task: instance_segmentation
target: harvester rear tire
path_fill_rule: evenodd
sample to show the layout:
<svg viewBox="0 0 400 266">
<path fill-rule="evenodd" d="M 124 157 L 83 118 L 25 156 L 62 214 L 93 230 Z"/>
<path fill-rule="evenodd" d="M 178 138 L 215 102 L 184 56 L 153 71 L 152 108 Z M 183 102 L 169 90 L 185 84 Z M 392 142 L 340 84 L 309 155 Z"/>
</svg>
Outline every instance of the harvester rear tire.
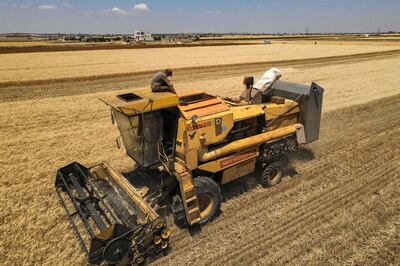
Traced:
<svg viewBox="0 0 400 266">
<path fill-rule="evenodd" d="M 203 176 L 199 176 L 194 179 L 194 183 L 196 190 L 201 215 L 201 219 L 199 223 L 200 225 L 204 225 L 212 220 L 219 214 L 221 206 L 222 196 L 221 188 L 215 181 L 210 178 Z"/>
<path fill-rule="evenodd" d="M 274 186 L 280 182 L 283 175 L 283 167 L 284 163 L 280 161 L 277 161 L 270 164 L 265 168 L 261 174 L 260 179 L 260 184 L 264 187 L 269 187 Z"/>
</svg>

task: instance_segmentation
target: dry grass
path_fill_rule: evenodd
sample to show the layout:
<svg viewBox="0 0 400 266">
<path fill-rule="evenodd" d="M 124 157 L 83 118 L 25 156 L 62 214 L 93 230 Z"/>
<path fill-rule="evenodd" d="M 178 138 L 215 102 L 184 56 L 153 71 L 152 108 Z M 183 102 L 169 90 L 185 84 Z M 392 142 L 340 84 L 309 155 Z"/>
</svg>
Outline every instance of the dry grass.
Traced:
<svg viewBox="0 0 400 266">
<path fill-rule="evenodd" d="M 314 79 L 326 89 L 324 111 L 331 111 L 324 114 L 321 139 L 306 150 L 302 150 L 293 161 L 292 176 L 287 177 L 278 187 L 265 189 L 244 181 L 225 189 L 225 194 L 231 198 L 223 204 L 221 216 L 195 236 L 191 236 L 185 231 L 174 228 L 172 253 L 156 264 L 284 264 L 339 264 L 343 262 L 363 264 L 399 264 L 398 245 L 400 192 L 397 183 L 399 176 L 399 149 L 400 95 L 361 106 L 351 107 L 354 103 L 363 103 L 389 95 L 399 94 L 400 71 L 400 58 L 391 58 L 348 64 L 283 69 L 285 80 L 307 83 Z M 132 169 L 132 162 L 122 151 L 115 148 L 114 139 L 118 135 L 117 130 L 110 122 L 108 108 L 95 98 L 105 92 L 95 92 L 73 96 L 53 95 L 44 93 L 44 98 L 11 102 L 1 102 L 0 125 L 0 205 L 0 229 L 1 233 L 0 258 L 5 265 L 32 264 L 85 264 L 85 259 L 60 207 L 53 190 L 55 170 L 71 161 L 76 160 L 88 165 L 106 161 L 122 172 Z M 200 88 L 222 95 L 233 95 L 241 91 L 241 76 L 228 76 L 218 79 L 206 75 L 195 82 L 183 81 L 177 83 L 178 88 Z M 313 154 L 316 159 L 309 161 L 303 159 Z M 76 84 L 63 87 L 65 93 Z M 339 109 L 345 106 L 349 106 L 346 110 Z M 363 249 L 371 251 L 367 255 Z"/>
<path fill-rule="evenodd" d="M 4 82 L 79 77 L 109 74 L 139 72 L 167 68 L 165 67 L 176 68 L 195 67 L 211 65 L 231 64 L 298 59 L 323 57 L 392 50 L 396 48 L 391 46 L 327 45 L 293 44 L 278 44 L 270 46 L 258 45 L 224 46 L 214 47 L 161 48 L 138 50 L 105 50 L 69 52 L 30 53 L 16 54 L 0 54 L 0 80 Z"/>
</svg>

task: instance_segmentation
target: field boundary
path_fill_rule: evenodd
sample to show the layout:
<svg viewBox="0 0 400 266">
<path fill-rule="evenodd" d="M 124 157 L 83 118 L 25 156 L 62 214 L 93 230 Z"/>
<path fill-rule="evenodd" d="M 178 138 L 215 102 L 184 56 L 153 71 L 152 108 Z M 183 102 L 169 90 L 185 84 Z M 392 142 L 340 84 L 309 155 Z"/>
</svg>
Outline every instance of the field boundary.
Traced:
<svg viewBox="0 0 400 266">
<path fill-rule="evenodd" d="M 288 60 L 266 61 L 250 63 L 212 65 L 208 65 L 196 67 L 191 67 L 175 68 L 174 71 L 198 71 L 205 70 L 209 72 L 215 71 L 223 69 L 228 70 L 232 69 L 233 70 L 239 67 L 246 67 L 250 66 L 255 67 L 267 65 L 272 65 L 287 66 L 303 64 L 314 64 L 347 60 L 362 59 L 381 56 L 400 55 L 400 49 L 393 49 L 393 50 L 374 52 L 346 55 L 300 59 Z M 89 81 L 101 79 L 105 79 L 125 77 L 134 77 L 153 74 L 155 70 L 149 70 L 147 71 L 115 73 L 111 74 L 97 75 L 78 77 L 71 77 L 51 79 L 31 80 L 14 81 L 0 82 L 0 88 L 4 88 L 14 86 L 25 86 L 47 84 L 52 83 L 56 83 L 84 81 Z"/>
<path fill-rule="evenodd" d="M 166 48 L 196 47 L 215 46 L 227 46 L 250 45 L 262 45 L 262 43 L 243 43 L 233 42 L 223 43 L 197 43 L 175 44 L 161 44 L 139 45 L 108 44 L 100 45 L 102 44 L 94 45 L 63 45 L 55 46 L 57 45 L 49 46 L 44 45 L 40 46 L 10 46 L 0 47 L 0 54 L 30 53 L 47 52 L 56 52 L 79 51 L 108 50 L 133 49 L 143 49 Z"/>
</svg>

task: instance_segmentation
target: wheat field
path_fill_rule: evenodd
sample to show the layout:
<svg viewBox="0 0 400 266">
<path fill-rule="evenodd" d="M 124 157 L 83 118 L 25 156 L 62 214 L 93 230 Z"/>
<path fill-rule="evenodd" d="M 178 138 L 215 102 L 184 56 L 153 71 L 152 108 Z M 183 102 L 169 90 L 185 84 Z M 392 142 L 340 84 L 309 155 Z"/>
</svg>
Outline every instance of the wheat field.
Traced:
<svg viewBox="0 0 400 266">
<path fill-rule="evenodd" d="M 131 73 L 149 71 L 167 68 L 182 68 L 215 65 L 234 64 L 314 58 L 393 50 L 398 49 L 400 46 L 346 45 L 333 45 L 295 44 L 253 45 L 201 47 L 165 48 L 143 49 L 106 50 L 62 52 L 27 53 L 15 54 L 0 54 L 0 82 L 9 82 L 35 80 L 39 80 L 107 75 L 121 73 Z"/>
<path fill-rule="evenodd" d="M 308 84 L 313 81 L 325 88 L 321 140 L 294 153 L 288 174 L 278 186 L 270 189 L 262 188 L 250 177 L 223 188 L 226 200 L 222 205 L 222 214 L 194 236 L 172 225 L 172 251 L 168 256 L 155 262 L 156 265 L 251 265 L 283 264 L 298 265 L 318 264 L 381 265 L 400 265 L 400 223 L 400 189 L 398 185 L 400 164 L 399 150 L 400 118 L 400 54 L 378 58 L 337 62 L 315 65 L 285 66 L 281 68 L 284 80 Z M 109 109 L 96 98 L 108 93 L 102 85 L 110 89 L 116 87 L 124 91 L 142 86 L 142 81 L 133 80 L 105 83 L 101 80 L 95 83 L 75 83 L 38 85 L 34 86 L 0 88 L 0 194 L 0 228 L 1 232 L 0 259 L 3 265 L 86 265 L 86 260 L 59 204 L 54 192 L 54 180 L 56 169 L 76 160 L 87 166 L 105 161 L 121 172 L 133 170 L 133 163 L 122 150 L 116 149 L 114 140 L 118 135 L 118 129 L 111 124 Z M 224 96 L 238 95 L 242 89 L 242 73 L 221 70 L 221 76 L 201 75 L 174 77 L 177 89 L 196 88 Z M 254 72 L 247 66 L 243 66 L 243 72 L 259 76 L 262 70 Z M 82 92 L 71 94 L 77 86 L 83 86 Z M 22 89 L 25 94 L 16 100 L 12 95 L 18 95 Z M 45 67 L 41 71 L 50 75 Z M 215 64 L 222 62 L 209 60 Z"/>
</svg>

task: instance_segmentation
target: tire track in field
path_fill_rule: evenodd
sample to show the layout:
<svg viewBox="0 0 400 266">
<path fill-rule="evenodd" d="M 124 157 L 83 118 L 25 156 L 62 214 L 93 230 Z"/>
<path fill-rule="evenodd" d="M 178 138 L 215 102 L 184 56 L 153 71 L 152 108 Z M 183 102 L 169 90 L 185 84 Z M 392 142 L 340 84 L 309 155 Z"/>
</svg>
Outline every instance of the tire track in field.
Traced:
<svg viewBox="0 0 400 266">
<path fill-rule="evenodd" d="M 343 189 L 342 184 L 340 186 L 336 186 L 334 190 L 327 193 L 323 192 L 323 198 L 324 202 L 321 204 L 320 200 L 310 199 L 307 204 L 300 207 L 300 211 L 296 208 L 294 208 L 294 215 L 286 214 L 284 222 L 275 225 L 275 227 L 269 228 L 269 232 L 262 237 L 259 237 L 259 230 L 251 230 L 255 233 L 254 238 L 250 238 L 250 234 L 245 234 L 249 241 L 234 252 L 225 257 L 221 262 L 228 262 L 232 257 L 236 263 L 237 262 L 249 255 L 250 252 L 256 254 L 264 247 L 260 243 L 267 240 L 273 244 L 278 241 L 282 244 L 283 243 L 290 242 L 299 235 L 302 231 L 297 229 L 302 228 L 306 228 L 314 218 L 313 216 L 318 214 L 323 211 L 324 212 L 334 211 L 338 207 L 346 205 L 357 196 L 362 195 L 366 192 L 376 189 L 376 185 L 383 181 L 376 179 L 372 181 L 363 179 L 360 185 L 356 182 L 359 181 L 351 179 L 346 184 L 345 190 Z M 375 166 L 375 162 L 371 162 L 367 165 L 365 165 L 361 168 L 358 168 L 355 174 L 359 175 L 368 173 L 368 177 L 376 176 L 376 171 L 371 171 L 367 171 Z M 382 154 L 374 154 L 381 157 L 378 163 L 382 163 L 390 159 L 391 154 L 387 154 L 387 150 L 381 150 Z M 352 168 L 351 164 L 347 166 L 350 170 Z M 385 179 L 385 181 L 389 182 L 390 178 Z M 377 171 L 381 171 L 383 169 L 378 169 Z"/>
<path fill-rule="evenodd" d="M 321 219 L 324 219 L 324 223 L 320 224 L 318 228 L 311 228 L 306 230 L 295 239 L 287 246 L 283 246 L 282 250 L 270 250 L 269 256 L 258 256 L 256 261 L 250 261 L 249 264 L 263 265 L 270 264 L 279 265 L 288 264 L 293 265 L 295 264 L 308 265 L 316 262 L 326 264 L 339 263 L 345 255 L 351 251 L 338 244 L 345 239 L 347 246 L 356 245 L 360 239 L 358 235 L 354 235 L 351 230 L 355 231 L 359 228 L 355 226 L 363 227 L 371 232 L 379 226 L 379 219 L 376 218 L 379 213 L 376 209 L 379 205 L 372 206 L 368 208 L 362 208 L 361 204 L 364 198 L 355 199 L 354 204 L 358 204 L 356 208 L 349 204 L 345 206 L 346 208 L 346 214 L 350 212 L 354 215 L 361 216 L 367 220 L 375 222 L 375 224 L 366 224 L 359 220 L 356 221 L 352 220 L 351 223 L 343 223 L 344 221 L 335 220 L 336 216 L 332 215 L 325 217 L 322 215 Z M 312 250 L 318 250 L 320 254 L 306 262 L 301 259 L 305 256 L 312 255 Z M 384 214 L 389 217 L 394 214 L 394 210 L 392 209 Z M 398 192 L 389 195 L 396 196 Z M 336 215 L 341 215 L 341 212 L 336 212 Z M 269 243 L 262 243 L 267 246 Z M 390 185 L 394 185 L 393 181 Z M 325 248 L 328 244 L 329 248 Z M 333 219 L 335 222 L 331 222 Z"/>
<path fill-rule="evenodd" d="M 329 212 L 321 215 L 317 223 L 310 223 L 309 229 L 303 227 L 300 231 L 296 231 L 296 235 L 288 235 L 291 237 L 283 237 L 284 241 L 279 242 L 279 244 L 266 242 L 267 243 L 262 243 L 267 246 L 283 246 L 285 250 L 290 250 L 291 254 L 296 248 L 300 250 L 290 256 L 282 252 L 277 251 L 276 253 L 271 250 L 272 255 L 268 257 L 268 259 L 279 265 L 292 261 L 297 257 L 301 256 L 305 252 L 301 248 L 302 243 L 298 243 L 300 238 L 306 233 L 311 234 L 316 233 L 324 225 L 328 225 L 333 229 L 341 224 L 346 224 L 347 221 L 343 220 L 338 221 L 332 224 L 331 221 L 342 213 L 346 207 L 346 213 L 353 213 L 358 216 L 363 216 L 365 220 L 367 217 L 377 215 L 371 211 L 376 210 L 376 206 L 372 205 L 367 206 L 367 208 L 362 204 L 365 200 L 364 196 L 373 195 L 375 191 L 391 187 L 396 184 L 396 180 L 389 177 L 379 182 L 377 187 L 375 183 L 367 183 L 369 189 L 362 192 L 357 191 L 354 198 L 350 198 L 342 205 L 338 207 L 333 205 Z M 343 226 L 337 230 L 325 231 L 324 234 L 316 239 L 311 238 L 312 246 L 308 245 L 307 248 L 309 249 L 318 245 L 328 240 L 333 235 L 337 235 L 341 232 L 346 231 L 347 228 Z M 376 173 L 367 171 L 369 178 L 374 179 L 374 174 L 381 174 L 387 170 L 394 172 L 399 170 L 399 165 L 396 163 L 397 159 L 393 159 L 385 165 L 390 165 L 388 169 L 376 169 Z M 259 263 L 261 259 L 265 257 L 260 252 L 260 256 L 255 257 L 255 263 Z M 396 195 L 399 191 L 394 191 L 390 194 L 385 194 L 385 197 L 390 199 L 390 195 Z M 274 259 L 276 255 L 281 255 L 276 259 Z M 348 243 L 349 239 L 348 237 L 346 242 Z M 364 186 L 360 187 L 364 190 Z M 358 220 L 359 224 L 362 221 Z"/>
<path fill-rule="evenodd" d="M 376 180 L 374 183 L 368 183 L 368 187 L 364 183 L 357 187 L 356 193 L 354 194 L 355 188 L 350 188 L 349 192 L 338 198 L 336 194 L 324 200 L 335 203 L 328 204 L 328 206 L 321 204 L 318 202 L 312 205 L 312 210 L 310 213 L 308 209 L 300 215 L 302 216 L 287 218 L 291 221 L 278 226 L 279 230 L 277 231 L 273 231 L 263 238 L 258 238 L 256 235 L 254 239 L 247 239 L 252 243 L 250 246 L 246 246 L 240 249 L 240 253 L 229 254 L 229 258 L 233 258 L 237 261 L 244 262 L 241 260 L 250 254 L 246 253 L 258 254 L 259 250 L 265 248 L 259 243 L 264 243 L 264 241 L 268 241 L 269 245 L 274 246 L 278 241 L 280 246 L 284 246 L 285 243 L 289 243 L 291 242 L 302 234 L 302 230 L 306 230 L 307 226 L 312 223 L 314 216 L 319 214 L 322 212 L 332 212 L 330 217 L 334 217 L 335 213 L 334 211 L 341 207 L 345 206 L 354 200 L 355 196 L 359 196 L 371 190 L 377 189 L 373 186 L 380 182 Z M 254 256 L 251 256 L 251 260 L 254 261 Z M 224 262 L 231 261 L 227 259 L 222 261 Z M 343 194 L 341 190 L 339 194 Z M 259 241 L 251 241 L 256 239 Z"/>
<path fill-rule="evenodd" d="M 387 159 L 391 158 L 391 154 L 388 155 L 386 150 L 382 151 L 378 152 L 380 153 L 371 154 L 371 158 L 364 158 L 364 160 L 360 161 L 357 169 L 359 174 L 363 172 L 365 168 L 369 167 L 373 167 L 375 165 L 376 161 L 375 162 L 371 160 L 372 158 L 377 157 Z M 328 176 L 326 172 L 327 171 L 324 171 L 324 175 L 330 177 L 334 175 L 339 175 L 343 176 L 347 174 L 352 173 L 352 169 L 355 165 L 353 160 L 351 164 L 347 163 L 346 167 L 343 167 L 336 172 L 334 171 L 328 171 Z M 326 192 L 325 190 L 324 194 L 320 195 L 315 199 L 313 197 L 312 201 L 316 201 L 322 199 L 328 193 L 333 193 L 340 190 L 340 187 L 337 186 L 330 190 Z M 345 185 L 350 184 L 354 181 L 350 180 L 346 182 L 345 181 Z M 365 160 L 370 160 L 367 164 L 363 164 Z M 385 157 L 379 157 L 383 155 L 387 156 Z M 370 144 L 374 145 L 377 143 L 372 143 Z M 362 150 L 365 146 L 361 149 Z"/>
<path fill-rule="evenodd" d="M 350 223 L 344 220 L 338 221 L 329 227 L 333 229 L 332 230 L 329 237 L 325 236 L 317 241 L 314 241 L 311 247 L 306 247 L 309 252 L 299 251 L 291 260 L 292 264 L 297 263 L 304 265 L 307 265 L 315 262 L 316 258 L 312 256 L 316 253 L 311 251 L 318 249 L 321 254 L 317 259 L 318 261 L 322 261 L 326 264 L 339 263 L 343 264 L 347 257 L 351 256 L 354 251 L 350 248 L 345 248 L 339 244 L 346 238 L 346 247 L 358 246 L 367 239 L 370 238 L 374 231 L 380 228 L 386 222 L 382 219 L 387 219 L 391 220 L 393 216 L 398 217 L 399 210 L 396 208 L 400 203 L 398 196 L 400 192 L 399 191 L 395 191 L 379 196 L 373 195 L 374 199 L 374 205 L 370 206 L 365 209 L 361 209 L 363 202 L 358 202 L 358 208 L 354 210 L 351 214 L 363 219 L 351 220 Z M 393 187 L 395 183 L 391 186 L 387 186 L 384 188 L 380 188 L 379 191 L 388 190 Z M 387 201 L 391 201 L 391 206 L 387 206 Z"/>
<path fill-rule="evenodd" d="M 384 163 L 384 162 L 383 161 L 383 163 Z"/>
<path fill-rule="evenodd" d="M 388 220 L 380 230 L 376 231 L 372 230 L 373 234 L 372 236 L 352 250 L 352 252 L 349 257 L 345 261 L 344 265 L 381 265 L 385 263 L 392 265 L 400 265 L 400 257 L 397 255 L 400 254 L 400 209 L 397 209 L 396 214 Z M 364 251 L 368 250 L 368 252 Z"/>
</svg>

